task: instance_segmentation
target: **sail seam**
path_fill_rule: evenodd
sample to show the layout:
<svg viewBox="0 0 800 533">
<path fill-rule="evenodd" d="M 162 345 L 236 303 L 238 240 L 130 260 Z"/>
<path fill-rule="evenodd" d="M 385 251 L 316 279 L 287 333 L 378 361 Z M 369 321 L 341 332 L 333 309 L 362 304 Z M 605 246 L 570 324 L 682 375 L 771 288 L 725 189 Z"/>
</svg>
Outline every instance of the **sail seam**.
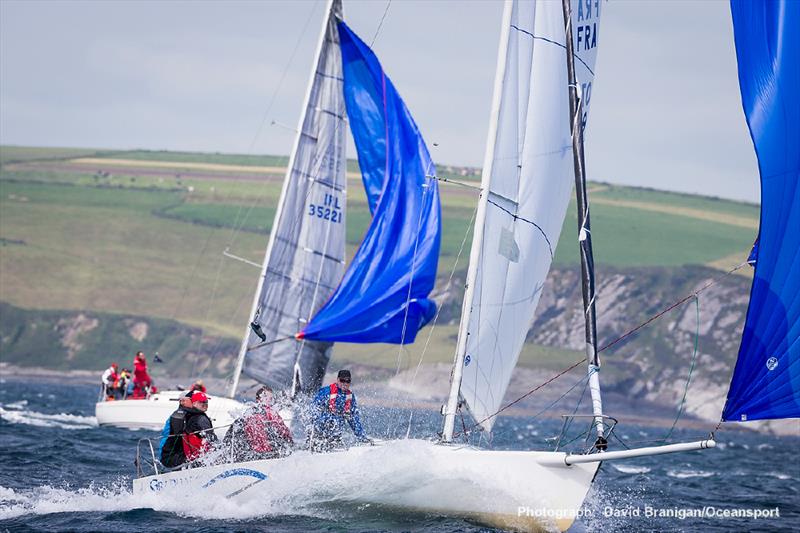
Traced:
<svg viewBox="0 0 800 533">
<path fill-rule="evenodd" d="M 328 74 L 325 73 L 317 70 L 316 75 L 317 75 L 323 78 L 330 79 L 337 81 L 344 82 L 343 78 Z"/>
<path fill-rule="evenodd" d="M 280 271 L 273 268 L 268 268 L 266 271 L 274 275 L 285 278 L 285 279 L 290 281 L 313 285 L 316 283 L 312 280 L 307 278 L 295 278 L 285 273 Z M 330 289 L 335 288 L 329 285 L 320 283 L 320 285 L 324 287 Z M 260 306 L 264 308 L 264 305 Z"/>
<path fill-rule="evenodd" d="M 303 246 L 302 249 L 307 252 L 313 253 L 317 255 L 323 256 L 325 258 L 341 264 L 345 263 L 344 259 L 341 259 L 337 257 L 331 256 L 320 251 L 316 250 Z M 280 241 L 286 244 L 288 248 L 292 248 L 296 249 L 302 247 L 299 243 L 285 238 L 276 236 L 276 240 Z M 278 272 L 270 268 L 269 271 L 274 272 Z"/>
<path fill-rule="evenodd" d="M 537 228 L 544 238 L 548 245 L 549 252 L 552 260 L 554 254 L 551 242 L 543 229 L 539 225 L 532 221 L 518 215 L 503 207 L 490 199 L 488 199 L 487 202 L 497 207 L 511 216 L 516 220 L 522 221 L 532 225 Z"/>
<path fill-rule="evenodd" d="M 511 27 L 516 30 L 531 37 L 535 40 L 541 40 L 554 45 L 558 46 L 566 51 L 566 46 L 563 44 L 544 37 L 534 35 L 534 34 L 528 31 L 518 27 L 512 24 Z M 583 59 L 576 55 L 575 57 L 589 72 L 594 77 L 594 72 Z"/>
</svg>

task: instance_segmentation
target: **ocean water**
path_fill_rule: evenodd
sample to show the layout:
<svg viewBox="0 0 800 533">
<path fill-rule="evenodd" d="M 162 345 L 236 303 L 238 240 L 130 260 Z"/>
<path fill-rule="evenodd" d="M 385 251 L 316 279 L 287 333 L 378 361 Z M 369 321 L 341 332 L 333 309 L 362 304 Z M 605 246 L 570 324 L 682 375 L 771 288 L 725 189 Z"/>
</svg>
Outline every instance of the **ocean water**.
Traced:
<svg viewBox="0 0 800 533">
<path fill-rule="evenodd" d="M 488 531 L 471 521 L 431 514 L 405 513 L 362 505 L 304 501 L 302 493 L 279 508 L 252 509 L 220 508 L 203 501 L 202 492 L 178 503 L 139 499 L 131 494 L 136 443 L 140 438 L 155 437 L 154 432 L 97 427 L 93 414 L 98 387 L 88 385 L 0 378 L 0 531 L 259 531 L 282 532 L 331 531 Z M 800 438 L 767 436 L 741 431 L 717 432 L 718 449 L 603 463 L 580 516 L 570 531 L 800 531 L 800 464 L 796 459 Z M 498 421 L 491 446 L 497 449 L 552 449 L 551 438 L 559 433 L 560 421 L 505 417 Z M 403 437 L 408 429 L 409 411 L 363 406 L 364 425 L 376 437 Z M 632 445 L 646 445 L 665 434 L 666 428 L 640 427 L 621 424 L 617 432 Z M 425 438 L 434 435 L 440 423 L 437 413 L 415 412 L 410 435 Z M 676 430 L 674 440 L 688 440 L 705 436 L 697 430 Z M 756 513 L 769 512 L 771 516 L 753 518 Z M 729 516 L 750 511 L 751 516 Z"/>
</svg>

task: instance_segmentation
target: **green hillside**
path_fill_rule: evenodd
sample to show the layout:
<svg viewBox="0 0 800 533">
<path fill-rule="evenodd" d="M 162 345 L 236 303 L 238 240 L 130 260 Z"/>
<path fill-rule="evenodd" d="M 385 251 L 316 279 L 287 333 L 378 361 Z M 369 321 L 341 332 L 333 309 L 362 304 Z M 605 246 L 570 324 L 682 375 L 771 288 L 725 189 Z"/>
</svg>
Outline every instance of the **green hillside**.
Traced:
<svg viewBox="0 0 800 533">
<path fill-rule="evenodd" d="M 261 262 L 281 186 L 283 157 L 136 151 L 129 152 L 71 149 L 0 147 L 0 301 L 25 311 L 79 310 L 178 322 L 212 336 L 238 339 L 247 317 L 258 271 L 252 266 L 222 256 L 225 250 L 257 263 Z M 592 184 L 592 223 L 597 264 L 616 268 L 697 264 L 730 267 L 746 255 L 757 231 L 758 207 L 748 204 L 626 187 Z M 459 271 L 466 269 L 477 193 L 473 190 L 441 183 L 443 234 L 438 284 L 442 287 L 454 266 Z M 371 219 L 357 175 L 349 179 L 347 226 L 348 256 L 352 255 Z M 556 253 L 556 263 L 563 266 L 577 263 L 575 207 L 571 205 Z M 387 350 L 387 366 L 395 365 L 397 348 L 376 347 L 368 350 L 353 346 L 354 356 Z M 450 356 L 452 340 L 441 331 L 435 341 L 444 361 Z M 466 237 L 466 245 L 458 265 L 455 259 Z M 10 308 L 4 307 L 2 321 L 6 323 Z"/>
</svg>

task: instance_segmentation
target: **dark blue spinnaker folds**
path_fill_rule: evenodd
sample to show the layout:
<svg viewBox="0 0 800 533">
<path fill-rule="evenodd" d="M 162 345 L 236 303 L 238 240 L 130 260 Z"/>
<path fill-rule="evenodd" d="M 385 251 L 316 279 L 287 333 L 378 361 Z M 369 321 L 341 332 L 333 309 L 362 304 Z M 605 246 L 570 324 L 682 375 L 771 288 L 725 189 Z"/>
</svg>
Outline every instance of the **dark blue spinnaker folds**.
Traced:
<svg viewBox="0 0 800 533">
<path fill-rule="evenodd" d="M 757 254 L 750 300 L 738 358 L 723 415 L 723 420 L 735 421 L 800 417 L 800 106 L 797 101 L 800 87 L 800 2 L 733 0 L 731 4 L 740 86 L 744 110 L 758 159 L 761 182 L 761 215 Z"/>
<path fill-rule="evenodd" d="M 412 343 L 419 329 L 434 317 L 436 305 L 428 296 L 435 284 L 441 233 L 439 196 L 434 166 L 422 137 L 411 115 L 371 50 L 345 23 L 339 22 L 346 107 L 373 219 L 365 236 L 338 288 L 297 337 L 312 340 L 363 343 Z"/>
</svg>

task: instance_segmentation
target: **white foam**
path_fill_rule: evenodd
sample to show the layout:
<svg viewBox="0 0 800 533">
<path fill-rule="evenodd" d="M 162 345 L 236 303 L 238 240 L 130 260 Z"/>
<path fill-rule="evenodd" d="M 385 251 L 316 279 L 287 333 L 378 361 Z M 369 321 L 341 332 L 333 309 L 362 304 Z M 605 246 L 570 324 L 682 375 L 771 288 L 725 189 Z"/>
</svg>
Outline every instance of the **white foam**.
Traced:
<svg viewBox="0 0 800 533">
<path fill-rule="evenodd" d="M 9 409 L 13 409 L 17 410 L 22 409 L 26 406 L 27 406 L 28 402 L 27 400 L 22 400 L 18 401 L 6 404 L 0 404 L 0 407 L 4 407 Z"/>
<path fill-rule="evenodd" d="M 703 478 L 710 477 L 716 475 L 712 472 L 710 472 L 699 470 L 668 470 L 667 473 L 668 476 L 680 479 L 695 478 Z"/>
<path fill-rule="evenodd" d="M 784 473 L 778 472 L 769 472 L 765 474 L 767 475 L 778 479 L 783 480 L 793 479 L 790 475 Z"/>
<path fill-rule="evenodd" d="M 0 487 L 0 519 L 9 519 L 31 514 L 39 515 L 66 512 L 113 511 L 123 511 L 141 507 L 141 498 L 134 499 L 130 490 L 124 490 L 122 482 L 107 488 L 86 488 L 75 490 L 45 486 L 21 490 Z"/>
<path fill-rule="evenodd" d="M 627 474 L 640 474 L 649 473 L 651 470 L 651 468 L 642 466 L 628 465 L 624 465 L 612 464 L 613 467 L 619 472 Z"/>
<path fill-rule="evenodd" d="M 156 510 L 170 511 L 197 518 L 234 519 L 249 519 L 277 514 L 326 517 L 362 507 L 365 500 L 389 505 L 402 500 L 407 507 L 423 509 L 436 502 L 437 507 L 488 509 L 507 507 L 509 501 L 517 501 L 519 496 L 503 477 L 474 476 L 474 470 L 460 468 L 458 457 L 444 460 L 431 443 L 400 440 L 389 442 L 361 454 L 343 454 L 333 457 L 301 451 L 277 462 L 270 472 L 272 483 L 252 486 L 246 498 L 226 498 L 196 492 L 184 494 L 186 485 L 165 486 L 159 492 L 147 493 L 148 497 L 159 497 Z M 531 501 L 530 505 L 544 506 L 545 502 Z M 530 500 L 535 500 L 536 495 L 530 495 Z M 487 500 L 486 494 L 491 494 L 492 498 Z"/>
<path fill-rule="evenodd" d="M 45 486 L 21 490 L 16 490 L 0 486 L 0 520 L 10 519 L 28 515 L 43 515 L 70 512 L 119 512 L 145 508 L 166 512 L 188 517 L 214 519 L 239 519 L 277 514 L 288 514 L 289 509 L 253 501 L 246 506 L 224 498 L 199 498 L 191 494 L 174 493 L 133 495 L 129 480 L 121 480 L 106 486 L 94 485 L 86 488 L 74 489 Z M 302 509 L 292 509 L 297 514 L 302 514 Z"/>
<path fill-rule="evenodd" d="M 163 490 L 133 495 L 129 479 L 106 485 L 77 489 L 46 486 L 30 489 L 16 490 L 0 487 L 0 519 L 64 512 L 115 512 L 146 508 L 192 518 L 244 520 L 279 515 L 298 515 L 337 519 L 363 506 L 364 501 L 394 502 L 401 498 L 420 508 L 425 508 L 433 501 L 445 508 L 465 506 L 478 509 L 500 505 L 518 497 L 503 476 L 474 476 L 471 469 L 461 469 L 459 458 L 444 460 L 431 443 L 401 440 L 389 442 L 361 454 L 340 454 L 335 460 L 325 464 L 325 477 L 319 477 L 320 461 L 327 461 L 325 455 L 299 451 L 284 459 L 271 470 L 270 478 L 281 482 L 253 486 L 250 498 L 227 498 L 193 489 L 186 485 L 165 486 Z M 546 502 L 530 501 L 531 506 L 544 506 Z M 485 494 L 492 494 L 489 502 Z"/>
<path fill-rule="evenodd" d="M 23 409 L 24 405 L 19 405 L 23 402 L 15 402 L 15 404 L 0 406 L 0 419 L 13 424 L 21 424 L 42 427 L 51 427 L 70 430 L 91 428 L 98 425 L 95 417 L 76 415 L 66 413 L 48 414 Z"/>
</svg>

